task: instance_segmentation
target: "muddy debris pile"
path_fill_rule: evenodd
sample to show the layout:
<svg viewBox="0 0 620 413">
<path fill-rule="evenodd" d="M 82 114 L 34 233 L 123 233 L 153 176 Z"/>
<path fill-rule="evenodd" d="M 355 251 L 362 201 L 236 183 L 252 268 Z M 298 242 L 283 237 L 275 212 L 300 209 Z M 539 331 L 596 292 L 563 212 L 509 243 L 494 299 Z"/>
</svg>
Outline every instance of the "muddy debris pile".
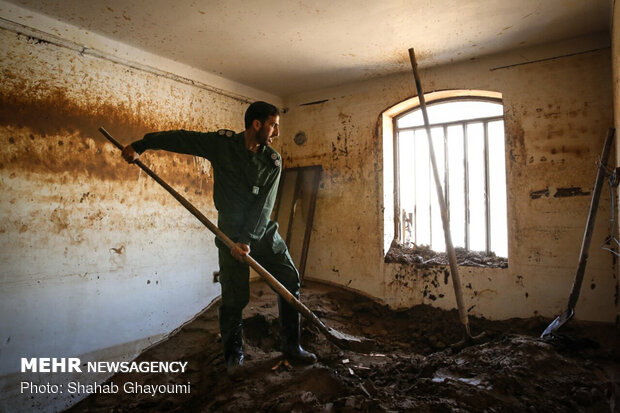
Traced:
<svg viewBox="0 0 620 413">
<path fill-rule="evenodd" d="M 393 241 L 392 244 L 385 258 L 385 262 L 414 265 L 419 268 L 427 268 L 448 265 L 449 261 L 446 253 L 439 253 L 424 245 L 403 245 Z M 455 250 L 456 259 L 459 266 L 498 268 L 507 268 L 508 263 L 506 258 L 497 256 L 491 252 L 487 253 L 483 251 L 471 251 L 457 247 Z"/>
<path fill-rule="evenodd" d="M 310 366 L 291 365 L 282 361 L 280 356 L 276 296 L 262 281 L 252 284 L 252 298 L 244 313 L 244 327 L 246 358 L 244 375 L 234 380 L 227 376 L 221 353 L 216 306 L 209 308 L 166 340 L 143 353 L 137 360 L 154 361 L 185 360 L 190 370 L 183 374 L 117 374 L 109 380 L 118 383 L 133 381 L 154 384 L 191 384 L 190 394 L 139 394 L 93 395 L 74 406 L 72 412 L 271 412 L 612 412 L 619 408 L 620 352 L 618 326 L 586 324 L 575 321 L 563 327 L 563 334 L 550 343 L 537 338 L 551 320 L 541 318 L 517 319 L 498 322 L 470 317 L 472 333 L 486 332 L 485 342 L 456 351 L 450 345 L 463 338 L 456 310 L 446 311 L 423 305 L 403 311 L 393 311 L 368 299 L 341 289 L 316 283 L 307 283 L 302 290 L 302 300 L 329 326 L 346 333 L 376 339 L 376 347 L 369 355 L 340 350 L 332 344 L 310 323 L 303 323 L 302 344 L 319 356 L 319 362 Z"/>
</svg>

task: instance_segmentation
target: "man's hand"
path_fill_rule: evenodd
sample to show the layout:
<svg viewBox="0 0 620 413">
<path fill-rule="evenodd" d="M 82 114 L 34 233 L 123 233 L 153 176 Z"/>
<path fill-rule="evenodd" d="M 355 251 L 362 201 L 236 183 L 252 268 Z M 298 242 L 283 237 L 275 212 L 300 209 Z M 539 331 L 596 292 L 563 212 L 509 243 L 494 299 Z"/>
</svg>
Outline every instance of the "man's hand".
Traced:
<svg viewBox="0 0 620 413">
<path fill-rule="evenodd" d="M 131 145 L 126 145 L 122 152 L 122 156 L 129 164 L 133 163 L 137 160 L 138 160 L 140 156 L 134 149 Z"/>
<path fill-rule="evenodd" d="M 231 255 L 237 260 L 241 262 L 243 262 L 244 257 L 249 255 L 250 251 L 250 246 L 246 244 L 239 243 L 235 243 L 235 244 L 231 250 Z"/>
</svg>

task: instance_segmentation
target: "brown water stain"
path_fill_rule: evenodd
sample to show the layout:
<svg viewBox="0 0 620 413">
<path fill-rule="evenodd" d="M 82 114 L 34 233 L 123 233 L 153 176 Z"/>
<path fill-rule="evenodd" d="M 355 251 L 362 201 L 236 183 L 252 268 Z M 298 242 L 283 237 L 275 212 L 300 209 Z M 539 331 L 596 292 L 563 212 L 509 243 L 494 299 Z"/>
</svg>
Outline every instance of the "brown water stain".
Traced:
<svg viewBox="0 0 620 413">
<path fill-rule="evenodd" d="M 540 190 L 530 191 L 530 198 L 534 200 L 537 199 L 544 198 L 542 197 L 549 198 L 551 195 L 555 198 L 561 198 L 579 196 L 585 196 L 590 195 L 590 191 L 585 191 L 580 187 L 564 187 L 560 188 L 556 188 L 552 195 L 550 188 L 545 188 Z"/>
<path fill-rule="evenodd" d="M 92 107 L 86 107 L 69 98 L 63 90 L 59 89 L 53 91 L 47 96 L 40 98 L 34 98 L 13 94 L 8 96 L 0 94 L 0 126 L 10 126 L 20 128 L 26 126 L 32 130 L 35 135 L 48 136 L 53 136 L 78 133 L 82 136 L 90 138 L 97 142 L 107 141 L 97 129 L 101 126 L 105 126 L 111 134 L 121 141 L 132 141 L 143 136 L 147 132 L 154 130 L 156 126 L 145 121 L 123 104 L 113 105 L 103 103 Z M 30 91 L 29 96 L 37 96 L 36 90 Z M 57 143 L 61 145 L 65 143 Z"/>
<path fill-rule="evenodd" d="M 549 188 L 545 188 L 545 189 L 533 191 L 530 192 L 530 198 L 533 199 L 541 199 L 539 198 L 544 197 L 548 198 L 550 194 Z"/>
<path fill-rule="evenodd" d="M 546 145 L 541 149 L 545 152 L 549 153 L 553 155 L 560 154 L 570 154 L 580 156 L 590 153 L 590 147 L 583 145 Z"/>
<path fill-rule="evenodd" d="M 120 157 L 120 151 L 110 144 L 96 143 L 93 139 L 76 134 L 70 135 L 61 135 L 63 144 L 59 146 L 57 137 L 36 135 L 28 128 L 4 131 L 0 130 L 0 139 L 12 139 L 16 143 L 4 146 L 0 151 L 0 170 L 11 177 L 19 176 L 26 177 L 33 173 L 41 174 L 37 179 L 52 180 L 56 183 L 83 177 L 103 180 L 120 181 L 135 180 L 142 174 L 137 167 L 128 164 Z M 212 192 L 212 176 L 194 161 L 191 156 L 161 152 L 142 155 L 143 162 L 179 191 L 191 192 L 202 194 Z M 2 137 L 6 133 L 11 133 L 10 138 Z M 82 203 L 86 198 L 83 193 L 81 199 Z"/>
<path fill-rule="evenodd" d="M 120 152 L 109 143 L 97 130 L 101 124 L 109 125 L 108 130 L 121 142 L 131 142 L 154 128 L 126 108 L 103 105 L 96 108 L 86 109 L 70 99 L 61 91 L 57 91 L 49 98 L 27 100 L 19 96 L 0 96 L 0 139 L 6 142 L 0 150 L 0 169 L 10 176 L 38 173 L 57 175 L 82 176 L 104 180 L 123 181 L 137 178 L 139 174 L 137 168 L 126 164 L 120 156 Z M 150 154 L 143 157 L 143 161 L 175 187 L 200 194 L 212 192 L 212 180 L 210 175 L 189 156 L 185 155 L 160 153 L 156 155 Z"/>
<path fill-rule="evenodd" d="M 113 248 L 115 247 L 110 248 L 110 250 L 119 255 L 121 255 L 123 254 L 125 250 L 125 246 L 123 245 L 122 245 L 118 248 Z"/>
<path fill-rule="evenodd" d="M 511 111 L 507 111 L 505 117 L 507 145 L 508 147 L 509 158 L 512 162 L 523 165 L 526 163 L 525 142 L 525 132 L 514 113 L 516 113 L 514 109 Z"/>
<path fill-rule="evenodd" d="M 557 188 L 557 190 L 555 194 L 554 193 L 554 197 L 559 198 L 564 197 L 585 196 L 590 195 L 590 191 L 583 191 L 583 189 L 579 187 L 570 187 L 566 188 Z"/>
</svg>

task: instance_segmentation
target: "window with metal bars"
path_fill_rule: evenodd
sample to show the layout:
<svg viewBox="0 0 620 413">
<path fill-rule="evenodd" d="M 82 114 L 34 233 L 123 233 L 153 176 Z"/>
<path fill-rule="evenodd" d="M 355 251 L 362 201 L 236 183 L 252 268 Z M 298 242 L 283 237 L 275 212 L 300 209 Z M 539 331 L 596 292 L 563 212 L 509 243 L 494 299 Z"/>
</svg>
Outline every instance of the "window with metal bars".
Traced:
<svg viewBox="0 0 620 413">
<path fill-rule="evenodd" d="M 427 108 L 431 130 L 431 137 L 443 190 L 447 205 L 453 245 L 470 251 L 492 252 L 501 257 L 507 257 L 506 178 L 503 109 L 502 100 L 462 98 L 432 102 Z M 445 252 L 445 244 L 439 205 L 429 155 L 428 140 L 420 107 L 394 117 L 395 143 L 398 178 L 398 195 L 401 218 L 400 239 L 409 244 L 428 245 L 434 251 Z"/>
</svg>

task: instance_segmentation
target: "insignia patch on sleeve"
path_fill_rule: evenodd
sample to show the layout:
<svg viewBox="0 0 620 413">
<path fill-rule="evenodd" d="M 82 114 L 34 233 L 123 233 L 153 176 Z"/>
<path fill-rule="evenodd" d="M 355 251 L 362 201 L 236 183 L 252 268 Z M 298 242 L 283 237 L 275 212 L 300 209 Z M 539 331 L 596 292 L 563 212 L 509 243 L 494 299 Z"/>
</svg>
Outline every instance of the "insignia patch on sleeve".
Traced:
<svg viewBox="0 0 620 413">
<path fill-rule="evenodd" d="M 230 138 L 234 136 L 235 132 L 231 130 L 225 129 L 219 129 L 217 133 L 221 136 L 225 136 Z"/>
</svg>

